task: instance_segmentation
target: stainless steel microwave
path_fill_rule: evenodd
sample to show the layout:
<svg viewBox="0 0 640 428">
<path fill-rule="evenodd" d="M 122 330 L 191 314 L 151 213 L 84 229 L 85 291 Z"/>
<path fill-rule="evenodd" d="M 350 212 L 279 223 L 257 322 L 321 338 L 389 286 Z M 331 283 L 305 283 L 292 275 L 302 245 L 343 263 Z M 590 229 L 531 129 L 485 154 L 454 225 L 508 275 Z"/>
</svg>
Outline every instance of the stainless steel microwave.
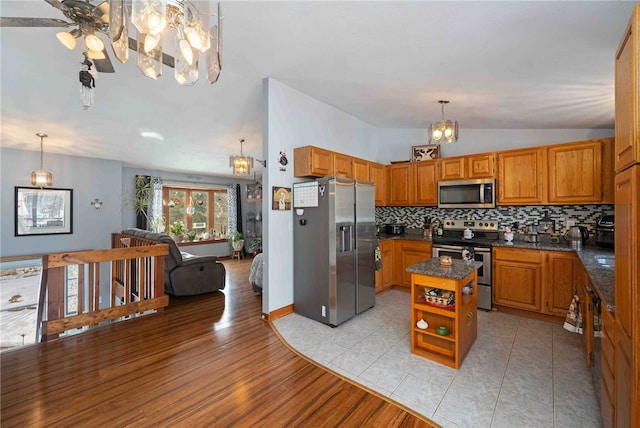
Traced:
<svg viewBox="0 0 640 428">
<path fill-rule="evenodd" d="M 442 181 L 438 183 L 438 208 L 495 208 L 495 179 L 476 179 L 472 180 Z"/>
</svg>

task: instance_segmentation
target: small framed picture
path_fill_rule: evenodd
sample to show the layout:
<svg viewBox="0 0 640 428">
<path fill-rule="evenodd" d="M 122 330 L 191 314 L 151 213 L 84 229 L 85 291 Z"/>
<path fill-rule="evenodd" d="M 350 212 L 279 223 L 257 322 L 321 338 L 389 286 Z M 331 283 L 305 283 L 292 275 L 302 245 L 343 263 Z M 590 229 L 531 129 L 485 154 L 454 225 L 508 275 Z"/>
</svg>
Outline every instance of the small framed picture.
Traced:
<svg viewBox="0 0 640 428">
<path fill-rule="evenodd" d="M 428 160 L 433 160 L 439 158 L 439 145 L 434 144 L 432 145 L 428 145 L 412 146 L 412 156 L 411 158 L 412 162 L 418 162 Z"/>
<path fill-rule="evenodd" d="M 273 186 L 272 189 L 272 210 L 291 210 L 291 188 L 285 187 L 277 187 Z"/>
</svg>

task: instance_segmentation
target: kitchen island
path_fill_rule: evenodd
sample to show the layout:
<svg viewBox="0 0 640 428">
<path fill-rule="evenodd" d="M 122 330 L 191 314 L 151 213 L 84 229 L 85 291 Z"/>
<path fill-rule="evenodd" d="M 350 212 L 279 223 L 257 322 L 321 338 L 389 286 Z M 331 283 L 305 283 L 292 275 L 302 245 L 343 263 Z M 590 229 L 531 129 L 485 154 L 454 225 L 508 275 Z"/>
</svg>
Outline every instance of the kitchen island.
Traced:
<svg viewBox="0 0 640 428">
<path fill-rule="evenodd" d="M 412 323 L 411 346 L 412 353 L 431 359 L 454 368 L 460 367 L 464 358 L 477 338 L 477 271 L 483 263 L 474 261 L 451 260 L 451 265 L 441 265 L 439 258 L 432 258 L 410 266 L 406 270 L 411 273 Z"/>
</svg>

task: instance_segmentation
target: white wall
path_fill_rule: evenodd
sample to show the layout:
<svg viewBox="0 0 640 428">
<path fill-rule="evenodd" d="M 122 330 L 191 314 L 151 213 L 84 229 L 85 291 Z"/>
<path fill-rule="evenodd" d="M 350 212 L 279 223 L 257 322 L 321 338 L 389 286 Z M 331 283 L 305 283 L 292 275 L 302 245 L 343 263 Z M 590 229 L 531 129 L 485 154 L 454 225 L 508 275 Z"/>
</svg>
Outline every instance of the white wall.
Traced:
<svg viewBox="0 0 640 428">
<path fill-rule="evenodd" d="M 15 186 L 31 187 L 30 178 L 31 171 L 38 168 L 40 164 L 40 152 L 3 148 L 0 151 L 1 162 L 0 219 L 0 257 L 92 249 L 106 249 L 111 247 L 111 233 L 121 228 L 121 206 L 120 195 L 122 176 L 122 167 L 120 162 L 100 159 L 45 153 L 44 169 L 51 172 L 53 176 L 53 188 L 73 189 L 73 233 L 69 234 L 15 237 L 14 232 Z M 104 203 L 98 211 L 89 204 L 97 197 Z"/>
<path fill-rule="evenodd" d="M 460 129 L 458 141 L 450 144 L 442 143 L 440 157 L 446 157 L 538 146 L 609 137 L 614 137 L 614 129 L 546 129 L 542 130 L 534 129 Z M 411 146 L 429 144 L 426 129 L 378 128 L 376 143 L 377 149 L 371 152 L 376 154 L 376 159 L 368 158 L 387 165 L 391 161 L 411 159 Z"/>
<path fill-rule="evenodd" d="M 267 78 L 264 82 L 263 104 L 264 108 L 263 121 L 263 152 L 267 161 L 267 170 L 264 176 L 264 244 L 263 312 L 268 313 L 293 303 L 293 216 L 292 211 L 275 211 L 271 209 L 272 198 L 271 189 L 275 186 L 292 187 L 292 183 L 304 181 L 293 177 L 293 148 L 308 145 L 312 145 L 355 156 L 370 159 L 372 155 L 377 129 L 369 124 L 295 90 L 273 79 Z M 277 161 L 281 151 L 285 151 L 290 161 L 285 172 L 279 170 Z"/>
</svg>

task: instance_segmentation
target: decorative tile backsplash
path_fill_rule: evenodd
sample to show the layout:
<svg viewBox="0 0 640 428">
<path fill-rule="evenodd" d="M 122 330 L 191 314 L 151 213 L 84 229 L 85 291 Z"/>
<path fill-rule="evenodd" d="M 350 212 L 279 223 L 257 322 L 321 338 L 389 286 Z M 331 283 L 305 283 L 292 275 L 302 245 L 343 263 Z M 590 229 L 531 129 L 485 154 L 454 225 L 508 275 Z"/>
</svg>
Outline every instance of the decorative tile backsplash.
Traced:
<svg viewBox="0 0 640 428">
<path fill-rule="evenodd" d="M 545 205 L 543 206 L 500 206 L 493 209 L 440 209 L 436 207 L 376 207 L 376 224 L 381 225 L 388 223 L 404 223 L 406 228 L 420 229 L 424 226 L 425 218 L 450 219 L 468 219 L 472 220 L 489 219 L 497 220 L 499 224 L 499 230 L 504 230 L 505 226 L 510 226 L 515 222 L 519 222 L 521 228 L 526 225 L 536 229 L 538 221 L 548 212 L 548 216 L 555 221 L 555 232 L 561 234 L 568 230 L 567 220 L 574 220 L 576 225 L 585 226 L 591 235 L 594 236 L 597 220 L 604 215 L 612 215 L 614 211 L 614 205 Z"/>
</svg>

